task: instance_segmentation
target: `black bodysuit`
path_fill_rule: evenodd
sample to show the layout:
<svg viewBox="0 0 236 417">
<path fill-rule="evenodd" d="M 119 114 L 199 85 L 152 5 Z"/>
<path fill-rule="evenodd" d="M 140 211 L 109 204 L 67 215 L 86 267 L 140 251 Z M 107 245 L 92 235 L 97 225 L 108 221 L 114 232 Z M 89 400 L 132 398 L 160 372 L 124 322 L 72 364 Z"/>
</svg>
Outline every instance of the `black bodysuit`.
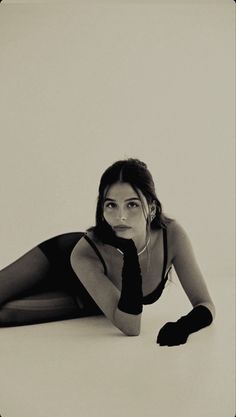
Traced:
<svg viewBox="0 0 236 417">
<path fill-rule="evenodd" d="M 96 268 L 101 271 L 97 264 L 97 258 L 103 268 L 102 274 L 107 274 L 107 279 L 120 289 L 122 260 L 114 249 L 101 244 L 89 230 L 85 232 L 76 232 L 66 233 L 50 238 L 37 246 L 49 261 L 42 260 L 42 267 L 35 271 L 36 275 L 32 277 L 34 270 L 21 270 L 9 278 L 10 273 L 7 268 L 2 271 L 1 288 L 1 306 L 0 327 L 5 326 L 38 323 L 104 314 L 86 289 L 86 266 L 89 274 L 93 273 L 93 261 L 96 274 Z M 150 282 L 160 281 L 155 275 L 156 268 L 160 271 L 159 264 L 163 260 L 162 275 L 160 283 L 150 294 L 143 296 L 143 304 L 152 304 L 160 298 L 168 278 L 168 274 L 171 268 L 172 262 L 166 271 L 169 260 L 167 256 L 167 237 L 171 236 L 174 247 L 173 265 L 181 284 L 193 307 L 203 305 L 209 309 L 214 317 L 214 307 L 202 274 L 195 257 L 188 235 L 178 222 L 173 222 L 167 230 L 162 228 L 163 244 L 163 250 L 160 251 L 159 238 L 155 241 L 157 253 L 153 250 L 151 258 L 153 267 L 150 273 Z M 83 284 L 74 271 L 71 264 L 74 249 L 76 253 L 78 272 L 80 268 L 80 258 L 83 275 Z M 84 242 L 79 243 L 84 236 Z M 95 256 L 90 256 L 92 251 Z M 117 255 L 113 257 L 112 252 Z"/>
<path fill-rule="evenodd" d="M 92 298 L 73 270 L 70 263 L 70 256 L 73 249 L 77 242 L 78 242 L 83 236 L 93 249 L 103 265 L 105 275 L 107 275 L 107 269 L 106 264 L 101 254 L 93 240 L 89 238 L 87 234 L 82 232 L 72 232 L 53 237 L 38 245 L 50 262 L 51 268 L 51 285 L 68 292 L 71 296 L 75 298 L 80 309 L 82 308 L 85 314 L 104 314 Z M 143 297 L 143 304 L 145 305 L 153 303 L 159 299 L 163 291 L 168 278 L 168 274 L 171 268 L 170 266 L 166 274 L 166 268 L 168 256 L 167 245 L 167 233 L 165 229 L 163 229 L 163 241 L 164 257 L 161 281 L 155 290 Z"/>
<path fill-rule="evenodd" d="M 166 283 L 168 279 L 168 274 L 171 268 L 171 266 L 168 270 L 166 275 L 166 269 L 168 257 L 167 235 L 166 229 L 163 229 L 163 241 L 164 257 L 161 281 L 156 288 L 156 289 L 149 294 L 145 296 L 143 296 L 143 304 L 146 305 L 151 304 L 158 300 L 160 297 L 164 289 Z M 103 265 L 104 270 L 104 274 L 107 275 L 107 268 L 104 260 L 102 256 L 94 242 L 85 234 L 84 237 L 87 241 L 92 247 L 101 261 Z"/>
</svg>

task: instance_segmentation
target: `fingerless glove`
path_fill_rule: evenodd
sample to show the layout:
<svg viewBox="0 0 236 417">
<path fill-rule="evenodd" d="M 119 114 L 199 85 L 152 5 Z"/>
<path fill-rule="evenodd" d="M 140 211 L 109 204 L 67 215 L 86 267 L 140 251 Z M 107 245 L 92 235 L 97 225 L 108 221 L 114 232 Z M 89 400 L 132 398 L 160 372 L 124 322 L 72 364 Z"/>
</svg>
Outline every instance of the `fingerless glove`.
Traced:
<svg viewBox="0 0 236 417">
<path fill-rule="evenodd" d="M 190 334 L 199 330 L 211 324 L 213 320 L 212 315 L 208 308 L 202 305 L 194 307 L 190 313 L 185 316 L 181 317 L 177 322 L 169 322 L 164 325 L 160 330 L 157 338 L 157 342 L 162 346 L 174 346 L 186 343 L 189 335 Z"/>
</svg>

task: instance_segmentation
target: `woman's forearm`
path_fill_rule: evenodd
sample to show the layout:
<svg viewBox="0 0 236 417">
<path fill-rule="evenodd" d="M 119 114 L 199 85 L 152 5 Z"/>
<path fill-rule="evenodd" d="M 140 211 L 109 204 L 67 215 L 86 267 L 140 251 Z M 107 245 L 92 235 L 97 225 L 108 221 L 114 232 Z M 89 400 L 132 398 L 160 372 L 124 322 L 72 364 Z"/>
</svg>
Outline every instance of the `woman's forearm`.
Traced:
<svg viewBox="0 0 236 417">
<path fill-rule="evenodd" d="M 117 307 L 114 312 L 113 320 L 113 324 L 122 331 L 125 335 L 130 336 L 137 336 L 140 334 L 141 326 L 141 319 L 142 313 L 138 314 L 139 315 L 126 313 L 122 311 Z"/>
<path fill-rule="evenodd" d="M 213 321 L 213 317 L 210 311 L 206 306 L 199 304 L 192 309 L 186 316 L 183 316 L 175 322 L 167 322 L 160 330 L 157 338 L 157 342 L 162 346 L 171 346 L 178 345 L 186 343 L 188 336 L 192 333 L 196 332 L 205 327 L 210 325 Z"/>
<path fill-rule="evenodd" d="M 118 308 L 123 312 L 133 315 L 139 315 L 143 311 L 142 300 L 143 296 L 142 289 L 142 278 L 140 266 L 136 248 L 131 249 L 123 254 L 122 283 L 121 294 L 120 299 L 118 304 Z"/>
<path fill-rule="evenodd" d="M 195 307 L 199 305 L 206 306 L 204 307 L 208 308 L 212 315 L 214 321 L 216 315 L 216 311 L 214 303 L 212 301 L 211 299 L 211 301 L 203 302 L 201 302 L 195 305 L 192 306 Z"/>
</svg>

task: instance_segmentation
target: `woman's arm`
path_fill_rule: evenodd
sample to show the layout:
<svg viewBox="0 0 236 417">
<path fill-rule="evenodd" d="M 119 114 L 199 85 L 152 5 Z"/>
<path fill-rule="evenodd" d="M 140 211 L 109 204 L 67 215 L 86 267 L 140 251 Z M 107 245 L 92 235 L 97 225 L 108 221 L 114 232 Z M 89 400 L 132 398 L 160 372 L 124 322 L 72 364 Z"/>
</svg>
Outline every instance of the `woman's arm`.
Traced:
<svg viewBox="0 0 236 417">
<path fill-rule="evenodd" d="M 195 257 L 189 237 L 183 228 L 179 223 L 173 222 L 169 229 L 171 248 L 173 252 L 173 259 L 172 261 L 178 277 L 185 292 L 194 308 L 187 315 L 182 317 L 176 322 L 167 322 L 161 329 L 157 338 L 157 344 L 172 346 L 185 343 L 189 335 L 190 334 L 199 330 L 204 327 L 208 326 L 213 320 L 215 316 L 215 307 L 209 293 L 201 271 Z"/>
<path fill-rule="evenodd" d="M 212 314 L 213 318 L 215 317 L 215 307 L 210 295 L 202 273 L 198 264 L 189 238 L 185 230 L 179 223 L 175 222 L 171 230 L 171 240 L 173 248 L 173 264 L 176 272 L 181 284 L 193 307 L 200 305 L 202 305 L 208 308 Z"/>
<path fill-rule="evenodd" d="M 72 251 L 70 259 L 72 267 L 74 271 L 91 296 L 110 321 L 125 334 L 129 336 L 136 336 L 140 334 L 141 320 L 141 314 L 130 314 L 120 310 L 118 307 L 121 295 L 121 291 L 114 285 L 104 273 L 102 265 L 100 261 L 87 241 L 83 238 L 81 238 Z"/>
</svg>

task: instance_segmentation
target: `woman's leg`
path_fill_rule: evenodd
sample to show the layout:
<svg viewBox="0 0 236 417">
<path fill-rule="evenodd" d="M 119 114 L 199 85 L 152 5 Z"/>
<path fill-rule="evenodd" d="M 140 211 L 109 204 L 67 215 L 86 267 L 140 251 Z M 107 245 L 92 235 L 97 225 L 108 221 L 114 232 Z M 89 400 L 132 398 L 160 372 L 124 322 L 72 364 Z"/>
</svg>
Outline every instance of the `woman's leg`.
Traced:
<svg viewBox="0 0 236 417">
<path fill-rule="evenodd" d="M 15 261 L 0 271 L 0 307 L 7 302 L 20 296 L 26 293 L 34 287 L 40 283 L 48 277 L 50 270 L 50 262 L 41 250 L 37 247 L 35 247 Z"/>
<path fill-rule="evenodd" d="M 43 291 L 39 293 L 33 293 L 30 295 L 10 301 L 4 304 L 0 310 L 0 327 L 6 327 L 42 323 L 60 320 L 70 319 L 83 316 L 78 307 L 73 297 L 62 291 L 56 290 L 52 291 Z"/>
<path fill-rule="evenodd" d="M 75 275 L 70 265 L 70 254 L 72 249 L 76 243 L 84 234 L 80 233 L 69 233 L 51 238 L 31 250 L 14 262 L 5 268 L 0 273 L 0 326 L 11 326 L 46 322 L 86 316 L 102 314 L 83 286 Z"/>
<path fill-rule="evenodd" d="M 79 312 L 78 307 L 72 297 L 67 294 L 57 290 L 55 283 L 50 276 L 52 271 L 50 261 L 41 250 L 39 247 L 35 247 L 11 264 L 0 271 L 0 327 L 5 326 L 12 326 L 44 322 L 77 317 Z"/>
</svg>

